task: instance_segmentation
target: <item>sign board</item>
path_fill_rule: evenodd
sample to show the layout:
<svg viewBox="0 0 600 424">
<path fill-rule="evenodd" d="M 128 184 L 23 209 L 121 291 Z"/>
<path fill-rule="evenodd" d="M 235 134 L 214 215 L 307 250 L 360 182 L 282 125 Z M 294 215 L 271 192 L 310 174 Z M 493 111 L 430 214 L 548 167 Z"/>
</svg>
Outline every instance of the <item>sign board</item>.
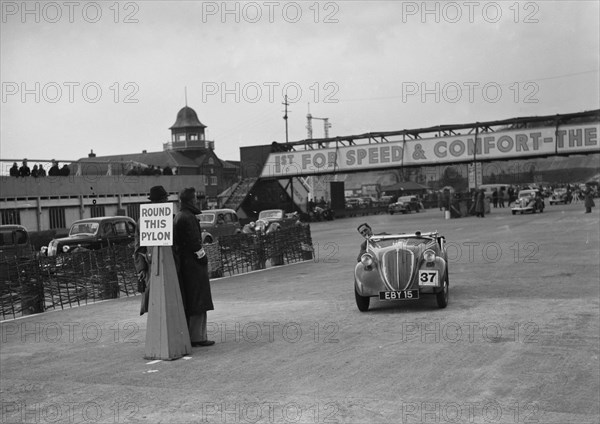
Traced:
<svg viewBox="0 0 600 424">
<path fill-rule="evenodd" d="M 480 187 L 482 184 L 483 179 L 482 164 L 478 162 L 468 163 L 468 181 L 469 189 L 474 189 Z"/>
<path fill-rule="evenodd" d="M 174 208 L 172 203 L 152 203 L 150 204 L 144 204 L 140 205 L 139 232 L 141 246 L 173 246 L 173 216 Z"/>
<path fill-rule="evenodd" d="M 341 146 L 322 149 L 271 153 L 263 168 L 261 177 L 287 177 L 303 175 L 334 173 L 406 166 L 431 165 L 484 160 L 499 160 L 537 156 L 549 156 L 557 154 L 600 153 L 600 143 L 598 137 L 600 130 L 600 124 L 596 123 L 587 124 L 503 130 L 489 133 L 472 134 L 456 135 L 423 139 L 402 140 L 362 145 Z"/>
</svg>

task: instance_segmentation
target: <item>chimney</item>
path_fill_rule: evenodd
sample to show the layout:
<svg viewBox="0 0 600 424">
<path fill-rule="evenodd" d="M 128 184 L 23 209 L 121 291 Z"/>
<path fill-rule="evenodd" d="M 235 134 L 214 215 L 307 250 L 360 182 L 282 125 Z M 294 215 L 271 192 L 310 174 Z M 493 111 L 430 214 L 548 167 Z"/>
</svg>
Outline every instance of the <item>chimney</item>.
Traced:
<svg viewBox="0 0 600 424">
<path fill-rule="evenodd" d="M 93 149 L 91 149 L 90 153 L 88 155 L 89 158 L 93 158 L 97 156 L 96 155 L 93 151 Z"/>
<path fill-rule="evenodd" d="M 148 151 L 144 149 L 142 152 L 144 154 L 148 153 L 146 152 Z"/>
</svg>

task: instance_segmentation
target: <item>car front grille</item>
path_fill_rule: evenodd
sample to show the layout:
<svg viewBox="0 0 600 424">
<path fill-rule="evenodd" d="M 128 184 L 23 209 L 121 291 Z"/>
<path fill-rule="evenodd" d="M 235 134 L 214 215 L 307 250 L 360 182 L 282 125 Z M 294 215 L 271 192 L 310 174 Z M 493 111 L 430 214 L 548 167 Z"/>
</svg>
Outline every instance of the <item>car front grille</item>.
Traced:
<svg viewBox="0 0 600 424">
<path fill-rule="evenodd" d="M 382 259 L 382 272 L 387 284 L 391 290 L 404 290 L 408 288 L 414 272 L 414 254 L 411 250 L 404 248 L 398 248 L 384 252 Z"/>
</svg>

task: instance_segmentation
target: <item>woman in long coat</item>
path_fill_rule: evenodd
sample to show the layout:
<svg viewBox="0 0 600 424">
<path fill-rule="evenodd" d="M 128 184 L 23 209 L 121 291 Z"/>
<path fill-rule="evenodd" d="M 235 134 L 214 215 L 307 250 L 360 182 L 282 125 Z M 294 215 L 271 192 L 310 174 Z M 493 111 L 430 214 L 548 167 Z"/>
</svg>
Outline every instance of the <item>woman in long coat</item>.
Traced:
<svg viewBox="0 0 600 424">
<path fill-rule="evenodd" d="M 477 192 L 476 196 L 475 207 L 476 216 L 480 217 L 484 217 L 485 209 L 485 193 L 483 189 L 481 189 Z"/>
<path fill-rule="evenodd" d="M 184 308 L 190 334 L 191 346 L 210 346 L 215 342 L 207 340 L 207 311 L 214 310 L 212 299 L 208 269 L 208 260 L 202 245 L 200 226 L 196 215 L 201 213 L 198 205 L 194 188 L 186 188 L 180 194 L 180 210 L 174 218 L 174 248 L 179 270 L 179 281 Z"/>
</svg>

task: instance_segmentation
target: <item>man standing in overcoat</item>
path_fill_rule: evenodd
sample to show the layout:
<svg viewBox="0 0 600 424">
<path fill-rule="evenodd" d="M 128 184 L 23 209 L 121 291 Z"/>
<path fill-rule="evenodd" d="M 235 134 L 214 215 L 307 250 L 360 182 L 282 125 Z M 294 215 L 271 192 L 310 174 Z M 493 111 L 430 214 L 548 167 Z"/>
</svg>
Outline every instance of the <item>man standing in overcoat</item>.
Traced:
<svg viewBox="0 0 600 424">
<path fill-rule="evenodd" d="M 201 229 L 196 215 L 200 213 L 195 188 L 186 188 L 180 192 L 180 210 L 174 218 L 174 248 L 179 268 L 179 280 L 184 308 L 189 330 L 192 347 L 214 345 L 214 341 L 207 340 L 207 311 L 214 310 L 212 299 L 208 269 L 208 259 L 201 242 Z"/>
</svg>

